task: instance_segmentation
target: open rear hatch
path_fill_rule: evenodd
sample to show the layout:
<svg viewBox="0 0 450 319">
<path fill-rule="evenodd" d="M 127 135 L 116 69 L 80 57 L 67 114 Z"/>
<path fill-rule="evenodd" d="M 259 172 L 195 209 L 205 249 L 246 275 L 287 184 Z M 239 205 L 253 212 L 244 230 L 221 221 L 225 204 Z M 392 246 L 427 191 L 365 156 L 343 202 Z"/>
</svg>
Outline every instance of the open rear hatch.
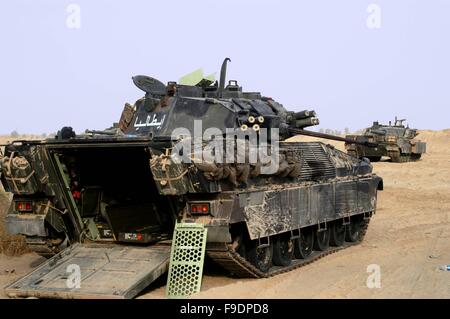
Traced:
<svg viewBox="0 0 450 319">
<path fill-rule="evenodd" d="M 150 243 L 170 238 L 174 226 L 175 214 L 179 209 L 173 207 L 176 203 L 167 196 L 160 195 L 152 175 L 150 164 L 150 152 L 147 145 L 107 145 L 94 143 L 75 147 L 53 147 L 51 151 L 62 185 L 61 191 L 65 196 L 66 205 L 69 209 L 72 216 L 89 229 L 91 239 L 117 240 L 121 242 Z"/>
<path fill-rule="evenodd" d="M 114 244 L 76 244 L 64 250 L 42 264 L 35 270 L 5 288 L 6 294 L 11 297 L 24 297 L 80 299 L 105 298 L 133 298 L 151 283 L 167 271 L 170 257 L 170 242 L 163 242 L 155 245 L 144 247 Z M 80 283 L 79 288 L 75 287 L 76 280 L 73 276 L 77 275 L 76 269 L 79 265 Z"/>
</svg>

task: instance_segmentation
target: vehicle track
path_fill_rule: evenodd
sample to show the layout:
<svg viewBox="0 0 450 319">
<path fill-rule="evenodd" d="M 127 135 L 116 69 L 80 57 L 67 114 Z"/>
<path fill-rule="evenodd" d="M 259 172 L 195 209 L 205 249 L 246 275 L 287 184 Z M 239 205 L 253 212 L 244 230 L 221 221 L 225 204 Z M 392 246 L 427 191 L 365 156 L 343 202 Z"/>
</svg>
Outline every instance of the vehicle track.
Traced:
<svg viewBox="0 0 450 319">
<path fill-rule="evenodd" d="M 318 251 L 314 251 L 307 259 L 294 259 L 291 265 L 286 267 L 276 266 L 271 267 L 268 272 L 263 272 L 257 268 L 234 250 L 231 244 L 226 246 L 222 250 L 219 248 L 213 248 L 207 249 L 207 253 L 210 258 L 232 274 L 234 276 L 240 278 L 266 278 L 285 273 L 312 263 L 324 257 L 335 253 L 346 248 L 360 244 L 364 237 L 367 231 L 369 222 L 371 220 L 367 220 L 361 227 L 361 240 L 355 243 L 345 242 L 341 247 L 331 247 L 327 250 L 322 252 Z"/>
</svg>

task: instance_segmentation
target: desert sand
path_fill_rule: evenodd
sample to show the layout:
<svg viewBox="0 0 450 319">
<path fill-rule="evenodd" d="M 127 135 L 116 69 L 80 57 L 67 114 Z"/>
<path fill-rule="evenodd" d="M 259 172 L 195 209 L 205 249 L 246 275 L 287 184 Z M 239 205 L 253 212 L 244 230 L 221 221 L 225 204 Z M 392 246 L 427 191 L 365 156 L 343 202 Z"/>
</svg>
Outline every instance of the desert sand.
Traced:
<svg viewBox="0 0 450 319">
<path fill-rule="evenodd" d="M 267 279 L 236 279 L 228 277 L 225 272 L 205 270 L 202 289 L 194 298 L 450 298 L 450 271 L 439 270 L 440 265 L 450 264 L 450 129 L 442 131 L 421 131 L 419 138 L 427 142 L 427 152 L 420 161 L 402 164 L 386 162 L 373 163 L 374 171 L 384 179 L 384 191 L 379 193 L 377 214 L 372 218 L 364 243 L 331 255 L 299 269 Z M 33 253 L 15 257 L 0 255 L 0 287 L 12 282 L 32 269 L 42 259 Z M 380 267 L 381 288 L 368 288 L 366 284 L 369 274 L 366 267 L 375 264 Z M 164 298 L 164 279 L 160 279 L 149 288 L 138 298 Z M 344 144 L 330 142 L 341 150 Z M 311 140 L 310 138 L 296 137 L 295 140 Z M 5 296 L 0 288 L 0 298 Z"/>
</svg>

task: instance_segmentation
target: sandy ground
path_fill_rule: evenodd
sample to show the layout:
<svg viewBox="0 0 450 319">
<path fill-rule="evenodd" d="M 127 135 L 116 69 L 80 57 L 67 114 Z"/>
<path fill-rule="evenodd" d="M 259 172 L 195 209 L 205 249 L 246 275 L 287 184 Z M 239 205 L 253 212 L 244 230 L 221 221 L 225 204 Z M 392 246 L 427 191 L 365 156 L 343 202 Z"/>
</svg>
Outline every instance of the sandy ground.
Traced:
<svg viewBox="0 0 450 319">
<path fill-rule="evenodd" d="M 422 131 L 419 137 L 428 143 L 428 153 L 418 162 L 400 164 L 385 162 L 374 163 L 374 171 L 384 179 L 385 190 L 379 193 L 377 213 L 372 220 L 366 238 L 362 244 L 328 256 L 308 266 L 268 279 L 238 279 L 228 278 L 222 271 L 206 269 L 201 293 L 197 294 L 194 298 L 450 298 L 450 272 L 438 270 L 439 265 L 450 264 L 450 130 L 442 131 Z M 31 263 L 39 263 L 39 257 L 33 254 L 28 254 L 18 257 L 9 257 L 0 255 L 0 287 L 6 285 L 32 269 Z M 145 290 L 139 298 L 164 298 L 165 278 L 162 278 Z M 381 288 L 368 288 L 366 283 L 369 275 L 367 267 L 374 264 L 380 267 Z M 339 143 L 332 143 L 340 149 L 344 146 Z M 3 291 L 0 290 L 0 297 L 4 297 Z"/>
</svg>

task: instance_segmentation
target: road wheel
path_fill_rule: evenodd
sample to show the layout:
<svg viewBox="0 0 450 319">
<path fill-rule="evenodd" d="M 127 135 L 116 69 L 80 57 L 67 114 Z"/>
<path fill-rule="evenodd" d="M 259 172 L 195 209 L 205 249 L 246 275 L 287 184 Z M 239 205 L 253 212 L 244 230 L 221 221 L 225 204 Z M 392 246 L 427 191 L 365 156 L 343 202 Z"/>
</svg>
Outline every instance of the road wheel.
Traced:
<svg viewBox="0 0 450 319">
<path fill-rule="evenodd" d="M 257 268 L 263 272 L 268 272 L 272 264 L 273 251 L 273 247 L 272 243 L 268 244 L 268 245 L 263 247 L 259 247 L 259 244 L 257 240 L 253 240 L 250 244 L 249 250 L 247 250 L 247 260 L 251 263 Z"/>
<path fill-rule="evenodd" d="M 326 230 L 318 231 L 316 232 L 314 244 L 314 249 L 320 251 L 324 251 L 328 249 L 329 248 L 330 240 L 330 230 L 328 227 Z"/>
<path fill-rule="evenodd" d="M 293 242 L 288 235 L 280 235 L 274 240 L 273 251 L 273 264 L 279 266 L 288 266 L 292 263 L 292 259 L 294 250 L 294 246 Z"/>
<path fill-rule="evenodd" d="M 305 259 L 310 256 L 313 250 L 314 240 L 314 233 L 312 227 L 307 227 L 309 228 L 302 229 L 300 232 L 300 238 L 299 238 L 294 241 L 294 254 L 295 258 L 300 259 Z"/>
<path fill-rule="evenodd" d="M 346 241 L 351 242 L 359 242 L 362 240 L 363 236 L 362 227 L 364 223 L 362 216 L 360 216 L 356 215 L 351 217 L 350 223 L 346 228 L 346 235 L 345 237 Z"/>
<path fill-rule="evenodd" d="M 394 152 L 390 152 L 389 155 L 391 159 L 391 163 L 392 162 L 400 163 L 409 162 L 410 158 L 411 157 L 407 154 L 396 151 Z"/>
<path fill-rule="evenodd" d="M 406 154 L 401 154 L 400 158 L 400 162 L 405 163 L 405 162 L 409 162 L 410 160 L 410 155 Z"/>
<path fill-rule="evenodd" d="M 332 246 L 336 246 L 338 247 L 343 245 L 345 241 L 346 231 L 346 225 L 344 225 L 341 220 L 333 222 L 331 229 L 330 239 L 330 243 Z"/>
</svg>

